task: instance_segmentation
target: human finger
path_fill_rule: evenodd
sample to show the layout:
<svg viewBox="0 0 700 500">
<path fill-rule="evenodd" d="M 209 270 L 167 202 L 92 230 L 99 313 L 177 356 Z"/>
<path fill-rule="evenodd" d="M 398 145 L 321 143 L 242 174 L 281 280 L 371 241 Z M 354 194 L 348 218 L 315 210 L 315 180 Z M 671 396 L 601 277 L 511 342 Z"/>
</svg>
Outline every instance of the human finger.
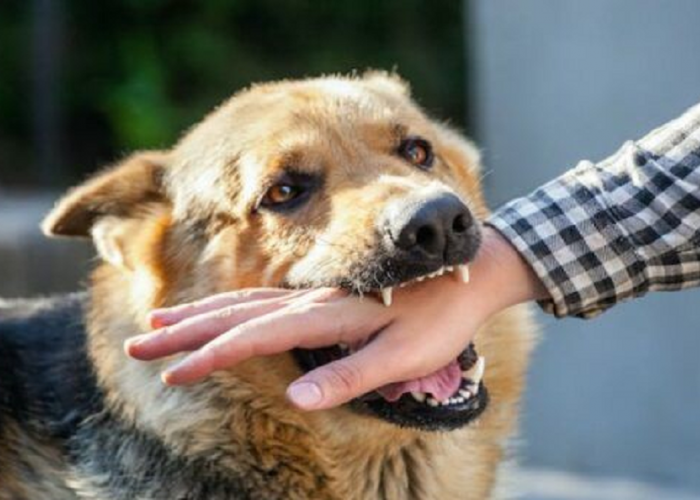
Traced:
<svg viewBox="0 0 700 500">
<path fill-rule="evenodd" d="M 349 341 L 364 335 L 369 336 L 381 326 L 384 319 L 381 313 L 383 308 L 374 302 L 362 301 L 355 298 L 348 298 L 334 303 L 312 303 L 301 306 L 284 308 L 241 324 L 210 342 L 163 373 L 163 380 L 170 385 L 179 385 L 193 383 L 218 370 L 228 368 L 255 356 L 266 356 L 290 350 L 296 347 L 313 348 Z"/>
<path fill-rule="evenodd" d="M 149 315 L 149 323 L 155 328 L 160 328 L 177 323 L 185 319 L 219 309 L 248 302 L 282 297 L 291 298 L 303 294 L 307 290 L 293 290 L 278 288 L 251 288 L 217 294 L 197 301 L 181 304 L 171 307 L 155 309 Z"/>
</svg>

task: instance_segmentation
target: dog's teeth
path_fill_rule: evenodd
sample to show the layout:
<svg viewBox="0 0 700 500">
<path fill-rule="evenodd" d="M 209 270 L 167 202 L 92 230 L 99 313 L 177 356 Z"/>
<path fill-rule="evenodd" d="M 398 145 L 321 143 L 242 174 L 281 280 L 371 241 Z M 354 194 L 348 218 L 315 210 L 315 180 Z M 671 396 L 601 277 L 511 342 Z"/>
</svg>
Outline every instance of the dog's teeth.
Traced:
<svg viewBox="0 0 700 500">
<path fill-rule="evenodd" d="M 485 357 L 480 356 L 477 361 L 475 368 L 475 372 L 472 380 L 475 384 L 478 387 L 483 377 L 485 369 Z"/>
<path fill-rule="evenodd" d="M 485 367 L 485 357 L 479 356 L 476 362 L 473 367 L 466 371 L 462 372 L 463 378 L 468 379 L 468 381 L 478 387 L 479 383 L 480 383 L 484 373 Z"/>
<path fill-rule="evenodd" d="M 441 268 L 437 271 L 437 273 L 440 277 L 441 276 L 445 273 L 446 268 L 445 267 L 443 267 Z"/>
<path fill-rule="evenodd" d="M 387 307 L 391 306 L 392 302 L 392 296 L 393 288 L 391 287 L 386 287 L 388 288 L 383 288 L 381 291 L 382 299 L 385 306 Z"/>
<path fill-rule="evenodd" d="M 468 399 L 472 397 L 472 393 L 469 390 L 465 389 L 461 389 L 459 392 L 459 393 L 464 399 Z"/>
<path fill-rule="evenodd" d="M 415 279 L 420 282 L 422 281 L 427 277 L 425 276 L 420 276 Z"/>
<path fill-rule="evenodd" d="M 439 404 L 437 400 L 431 397 L 427 397 L 426 400 L 427 404 L 432 407 L 436 407 Z"/>
<path fill-rule="evenodd" d="M 426 398 L 426 394 L 422 392 L 411 392 L 411 396 L 417 401 L 422 403 L 425 402 Z"/>
<path fill-rule="evenodd" d="M 459 265 L 456 267 L 456 271 L 455 271 L 459 279 L 464 283 L 469 283 L 470 279 L 470 276 L 469 269 L 468 265 L 464 264 L 465 265 Z"/>
<path fill-rule="evenodd" d="M 341 348 L 340 349 L 345 351 L 348 350 L 348 344 L 344 343 L 340 343 L 337 345 Z"/>
<path fill-rule="evenodd" d="M 452 272 L 454 271 L 454 267 L 452 266 L 445 266 L 444 270 L 447 272 Z"/>
</svg>

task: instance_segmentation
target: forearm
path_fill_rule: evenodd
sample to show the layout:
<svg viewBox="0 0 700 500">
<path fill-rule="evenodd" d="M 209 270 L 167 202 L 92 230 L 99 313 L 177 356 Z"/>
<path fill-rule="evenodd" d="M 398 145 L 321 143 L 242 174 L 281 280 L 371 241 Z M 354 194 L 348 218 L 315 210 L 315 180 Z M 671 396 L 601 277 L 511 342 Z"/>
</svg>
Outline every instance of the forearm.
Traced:
<svg viewBox="0 0 700 500">
<path fill-rule="evenodd" d="M 547 289 L 551 299 L 540 304 L 558 316 L 590 317 L 625 299 L 642 295 L 651 290 L 670 290 L 700 285 L 700 106 L 696 106 L 678 119 L 653 132 L 636 143 L 627 143 L 617 154 L 598 164 L 585 162 L 526 197 L 515 200 L 496 212 L 489 221 L 518 249 Z"/>
</svg>

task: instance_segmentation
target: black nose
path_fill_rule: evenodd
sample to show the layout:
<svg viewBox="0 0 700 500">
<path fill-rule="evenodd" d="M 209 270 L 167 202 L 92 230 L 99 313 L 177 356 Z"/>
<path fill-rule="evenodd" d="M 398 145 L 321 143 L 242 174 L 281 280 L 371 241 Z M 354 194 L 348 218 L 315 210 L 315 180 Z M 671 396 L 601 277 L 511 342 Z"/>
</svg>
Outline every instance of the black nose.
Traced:
<svg viewBox="0 0 700 500">
<path fill-rule="evenodd" d="M 439 259 L 449 264 L 453 261 L 452 255 L 457 256 L 457 261 L 467 249 L 473 224 L 473 218 L 468 208 L 458 197 L 452 194 L 441 194 L 425 200 L 409 202 L 401 206 L 394 206 L 388 221 L 389 231 L 396 247 L 401 250 L 422 256 L 431 259 Z"/>
</svg>

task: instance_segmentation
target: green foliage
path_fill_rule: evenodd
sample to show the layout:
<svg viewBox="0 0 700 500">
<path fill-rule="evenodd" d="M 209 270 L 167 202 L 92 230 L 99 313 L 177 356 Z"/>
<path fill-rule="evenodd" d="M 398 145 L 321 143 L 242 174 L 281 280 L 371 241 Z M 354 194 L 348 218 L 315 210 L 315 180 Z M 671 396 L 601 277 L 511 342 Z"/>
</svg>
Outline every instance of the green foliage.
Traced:
<svg viewBox="0 0 700 500">
<path fill-rule="evenodd" d="M 433 113 L 463 126 L 465 86 L 461 2 L 457 0 L 391 0 L 383 1 L 357 0 L 318 1 L 302 0 L 117 0 L 64 0 L 60 89 L 62 122 L 64 184 L 131 149 L 168 146 L 191 124 L 234 91 L 253 82 L 374 68 L 395 69 L 412 84 L 415 96 Z M 33 164 L 31 128 L 31 96 L 25 83 L 31 80 L 28 62 L 32 16 L 29 1 L 23 7 L 0 5 L 0 43 L 11 50 L 0 53 L 0 146 L 7 142 L 18 152 L 15 156 Z M 0 158 L 0 181 L 7 182 L 8 170 Z"/>
</svg>

